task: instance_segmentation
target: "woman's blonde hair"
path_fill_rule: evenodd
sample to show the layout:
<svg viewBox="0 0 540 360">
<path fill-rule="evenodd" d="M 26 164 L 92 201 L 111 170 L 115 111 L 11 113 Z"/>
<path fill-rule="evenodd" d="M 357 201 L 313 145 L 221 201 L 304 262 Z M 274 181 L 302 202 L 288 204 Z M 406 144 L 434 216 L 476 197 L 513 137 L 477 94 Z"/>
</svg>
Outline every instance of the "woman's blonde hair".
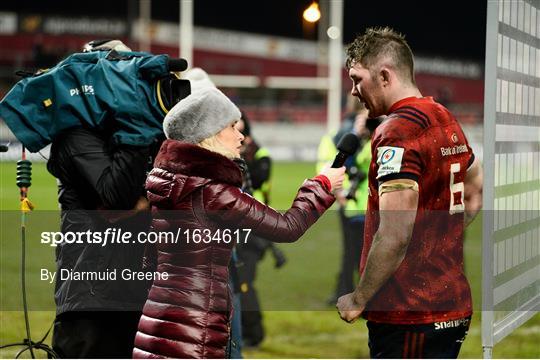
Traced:
<svg viewBox="0 0 540 360">
<path fill-rule="evenodd" d="M 230 159 L 233 159 L 238 157 L 237 155 L 225 147 L 219 140 L 217 136 L 217 134 L 205 139 L 198 143 L 199 146 L 210 151 L 212 151 L 220 154 Z"/>
</svg>

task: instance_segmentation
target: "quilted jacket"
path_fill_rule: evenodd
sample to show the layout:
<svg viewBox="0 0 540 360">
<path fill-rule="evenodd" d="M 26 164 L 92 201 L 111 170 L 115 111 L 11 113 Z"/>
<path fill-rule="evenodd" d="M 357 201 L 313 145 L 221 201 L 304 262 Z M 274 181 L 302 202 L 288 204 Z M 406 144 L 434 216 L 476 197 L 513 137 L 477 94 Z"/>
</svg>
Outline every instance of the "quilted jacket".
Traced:
<svg viewBox="0 0 540 360">
<path fill-rule="evenodd" d="M 306 180 L 299 190 L 291 208 L 284 215 L 263 204 L 241 191 L 242 173 L 234 162 L 225 157 L 197 146 L 173 140 L 166 140 L 160 150 L 146 184 L 149 199 L 152 205 L 153 231 L 181 235 L 176 243 L 161 241 L 156 246 L 156 257 L 157 271 L 161 273 L 167 272 L 168 278 L 154 280 L 140 320 L 133 353 L 134 358 L 225 358 L 230 329 L 230 318 L 232 309 L 228 278 L 228 266 L 232 249 L 237 241 L 234 231 L 238 229 L 250 229 L 252 233 L 277 242 L 295 242 L 332 204 L 335 198 L 318 180 Z M 230 230 L 231 238 L 225 236 L 225 230 Z"/>
</svg>

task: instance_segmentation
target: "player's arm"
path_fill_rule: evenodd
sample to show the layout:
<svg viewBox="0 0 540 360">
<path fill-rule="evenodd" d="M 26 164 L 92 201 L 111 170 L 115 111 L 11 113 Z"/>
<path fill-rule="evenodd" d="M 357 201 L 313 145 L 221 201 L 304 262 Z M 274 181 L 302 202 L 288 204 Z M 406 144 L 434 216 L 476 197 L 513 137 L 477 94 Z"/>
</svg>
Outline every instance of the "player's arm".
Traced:
<svg viewBox="0 0 540 360">
<path fill-rule="evenodd" d="M 362 313 L 366 305 L 396 271 L 405 257 L 412 234 L 419 200 L 418 187 L 418 179 L 423 171 L 423 162 L 420 145 L 415 136 L 411 136 L 403 132 L 411 131 L 410 127 L 399 128 L 399 134 L 383 130 L 380 134 L 375 134 L 372 140 L 372 161 L 376 160 L 377 166 L 377 179 L 379 183 L 379 225 L 372 242 L 360 280 L 354 292 L 340 297 L 337 306 L 341 318 L 348 322 L 354 322 Z"/>
<path fill-rule="evenodd" d="M 365 270 L 354 293 L 355 302 L 363 307 L 379 290 L 393 274 L 403 261 L 412 235 L 418 204 L 418 194 L 417 185 L 407 188 L 401 184 L 414 183 L 409 180 L 394 180 L 381 186 L 392 186 L 393 191 L 383 192 L 379 199 L 380 225 L 374 236 L 373 241 L 367 260 Z"/>
<path fill-rule="evenodd" d="M 387 181 L 382 186 L 386 188 L 380 189 L 379 205 L 380 221 L 379 227 L 374 236 L 371 248 L 368 255 L 365 269 L 354 292 L 343 296 L 338 299 L 337 307 L 341 318 L 350 323 L 359 318 L 367 303 L 391 277 L 403 261 L 411 238 L 418 205 L 418 187 L 416 182 L 406 179 Z"/>
<path fill-rule="evenodd" d="M 473 163 L 467 171 L 465 178 L 464 191 L 465 213 L 465 226 L 468 226 L 474 219 L 482 207 L 483 176 L 482 168 L 478 159 L 475 159 Z"/>
</svg>

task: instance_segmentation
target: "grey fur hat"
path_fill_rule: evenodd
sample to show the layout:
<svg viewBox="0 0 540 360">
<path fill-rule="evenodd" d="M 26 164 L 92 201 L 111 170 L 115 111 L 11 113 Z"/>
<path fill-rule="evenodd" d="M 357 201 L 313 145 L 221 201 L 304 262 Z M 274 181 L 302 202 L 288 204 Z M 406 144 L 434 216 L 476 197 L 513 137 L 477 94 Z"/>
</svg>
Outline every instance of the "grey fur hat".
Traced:
<svg viewBox="0 0 540 360">
<path fill-rule="evenodd" d="M 215 87 L 203 87 L 180 101 L 169 111 L 164 120 L 163 125 L 164 132 L 167 138 L 174 139 L 190 143 L 195 144 L 218 133 L 234 121 L 240 119 L 241 115 L 240 111 L 237 107 L 228 97 Z"/>
</svg>

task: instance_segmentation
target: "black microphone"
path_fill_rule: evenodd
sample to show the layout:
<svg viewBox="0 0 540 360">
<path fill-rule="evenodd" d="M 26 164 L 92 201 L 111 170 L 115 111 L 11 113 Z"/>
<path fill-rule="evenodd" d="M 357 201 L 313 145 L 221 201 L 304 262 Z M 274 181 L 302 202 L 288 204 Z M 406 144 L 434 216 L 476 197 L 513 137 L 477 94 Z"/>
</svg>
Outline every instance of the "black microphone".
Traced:
<svg viewBox="0 0 540 360">
<path fill-rule="evenodd" d="M 352 133 L 348 133 L 343 136 L 340 140 L 337 146 L 338 152 L 331 167 L 334 168 L 338 168 L 343 166 L 348 156 L 353 155 L 357 150 L 359 146 L 359 140 L 357 136 Z"/>
</svg>

